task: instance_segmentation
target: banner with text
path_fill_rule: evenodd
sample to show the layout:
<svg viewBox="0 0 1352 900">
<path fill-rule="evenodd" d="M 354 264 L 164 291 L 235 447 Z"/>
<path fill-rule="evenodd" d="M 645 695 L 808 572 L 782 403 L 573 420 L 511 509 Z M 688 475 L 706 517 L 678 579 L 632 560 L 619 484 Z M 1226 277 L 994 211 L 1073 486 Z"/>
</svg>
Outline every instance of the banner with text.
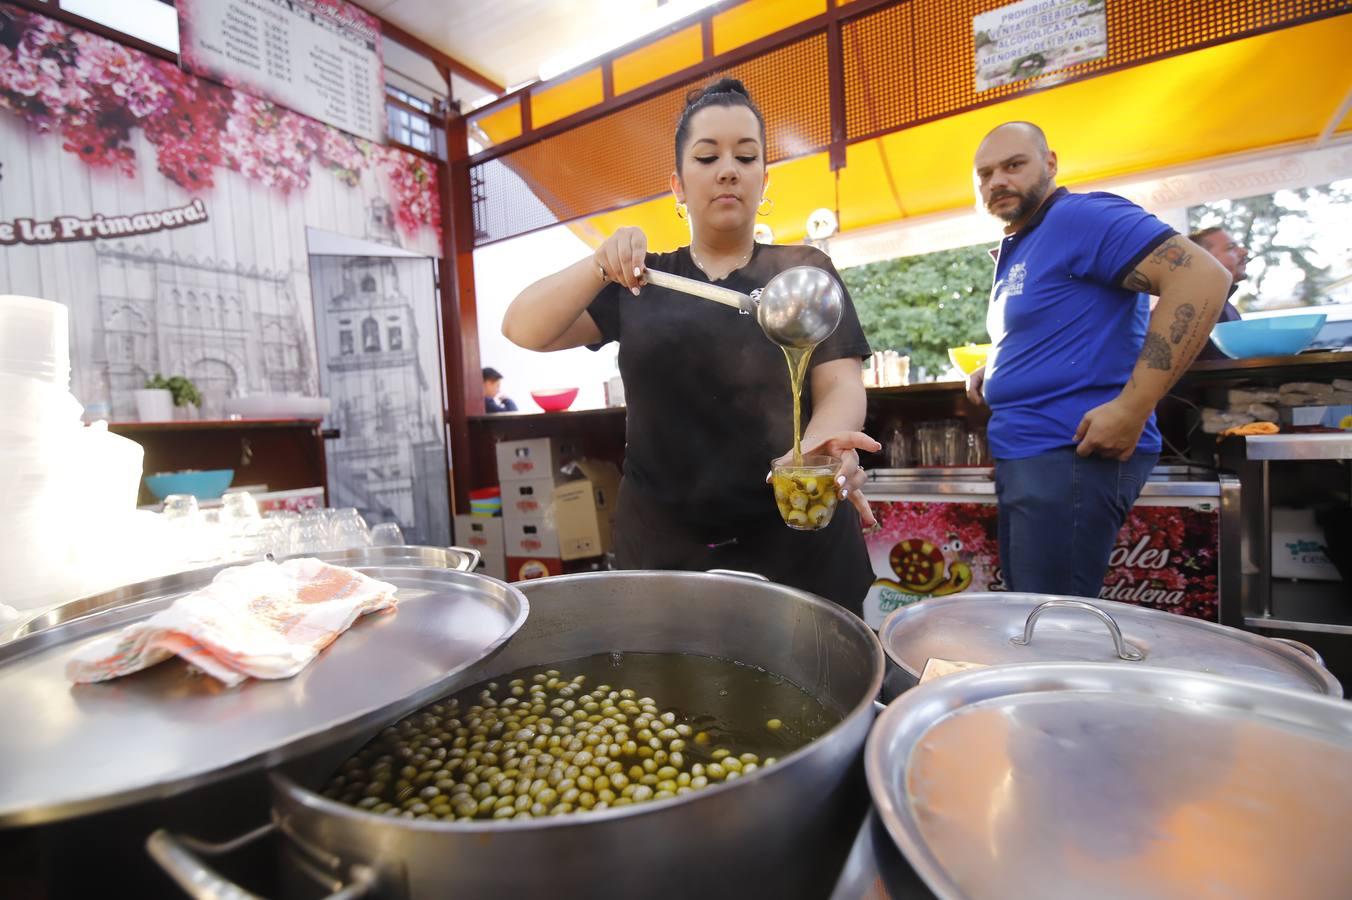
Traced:
<svg viewBox="0 0 1352 900">
<path fill-rule="evenodd" d="M 178 0 L 183 66 L 196 73 L 248 91 L 363 138 L 380 143 L 384 135 L 384 89 L 380 21 L 344 0 Z"/>
<path fill-rule="evenodd" d="M 975 87 L 977 92 L 1057 71 L 1077 63 L 1104 58 L 1107 53 L 1107 32 L 1104 0 L 1021 0 L 974 17 Z"/>
<path fill-rule="evenodd" d="M 887 499 L 869 498 L 879 525 L 865 537 L 876 578 L 864 602 L 864 620 L 876 630 L 891 611 L 924 599 L 1007 589 L 1000 571 L 997 507 L 993 499 L 943 501 L 895 496 Z M 1173 505 L 1151 498 L 1136 504 L 1119 534 L 1099 598 L 1125 602 L 1218 622 L 1218 585 L 1219 515 L 1215 500 L 1192 500 Z"/>
</svg>

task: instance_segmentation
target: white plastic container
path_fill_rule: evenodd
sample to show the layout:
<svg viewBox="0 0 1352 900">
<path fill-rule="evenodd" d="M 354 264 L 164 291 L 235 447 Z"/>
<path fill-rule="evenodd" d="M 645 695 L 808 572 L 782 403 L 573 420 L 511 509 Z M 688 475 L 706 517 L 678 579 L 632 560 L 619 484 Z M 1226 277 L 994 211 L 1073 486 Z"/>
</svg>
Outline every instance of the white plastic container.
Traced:
<svg viewBox="0 0 1352 900">
<path fill-rule="evenodd" d="M 69 310 L 64 304 L 37 298 L 15 295 L 0 295 L 0 372 L 39 379 L 64 389 L 69 388 L 70 372 L 69 335 Z"/>
</svg>

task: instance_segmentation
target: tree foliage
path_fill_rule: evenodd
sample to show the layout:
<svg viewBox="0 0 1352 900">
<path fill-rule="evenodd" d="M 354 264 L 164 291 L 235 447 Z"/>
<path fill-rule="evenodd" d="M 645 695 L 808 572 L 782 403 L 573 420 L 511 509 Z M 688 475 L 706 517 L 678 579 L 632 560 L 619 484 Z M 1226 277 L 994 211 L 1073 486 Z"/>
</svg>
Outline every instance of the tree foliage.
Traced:
<svg viewBox="0 0 1352 900">
<path fill-rule="evenodd" d="M 1237 199 L 1212 202 L 1188 208 L 1189 227 L 1193 231 L 1214 226 L 1222 227 L 1250 252 L 1249 277 L 1237 294 L 1237 304 L 1243 311 L 1252 308 L 1253 301 L 1261 295 L 1264 278 L 1282 266 L 1294 266 L 1303 274 L 1291 299 L 1309 306 L 1320 303 L 1330 284 L 1343 273 L 1333 271 L 1333 266 L 1322 263 L 1308 243 L 1292 239 L 1295 233 L 1310 231 L 1318 226 L 1309 210 L 1310 200 L 1326 200 L 1352 205 L 1352 191 L 1331 185 L 1326 185 Z"/>
<path fill-rule="evenodd" d="M 994 267 L 986 244 L 862 265 L 840 273 L 851 295 L 862 326 L 874 350 L 892 349 L 910 356 L 913 374 L 920 366 L 933 376 L 950 368 L 946 349 L 972 342 L 988 342 L 985 319 Z"/>
</svg>

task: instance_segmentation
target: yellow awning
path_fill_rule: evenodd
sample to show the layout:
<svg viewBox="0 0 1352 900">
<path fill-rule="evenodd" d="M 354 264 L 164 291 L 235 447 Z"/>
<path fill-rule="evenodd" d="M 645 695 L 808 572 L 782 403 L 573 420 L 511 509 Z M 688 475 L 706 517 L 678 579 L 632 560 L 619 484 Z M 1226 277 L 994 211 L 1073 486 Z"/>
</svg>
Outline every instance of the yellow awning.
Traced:
<svg viewBox="0 0 1352 900">
<path fill-rule="evenodd" d="M 1281 144 L 1314 140 L 1329 123 L 1352 85 L 1352 15 L 1343 15 L 1219 45 L 1032 94 L 928 123 L 851 146 L 838 183 L 841 230 L 864 228 L 909 217 L 961 209 L 974 203 L 969 161 L 983 134 L 1006 120 L 1028 120 L 1042 125 L 1059 157 L 1060 183 L 1073 186 Z M 835 208 L 837 187 L 824 153 L 773 165 L 768 194 L 774 201 L 773 213 L 764 219 L 780 243 L 801 241 L 808 213 L 820 207 Z M 569 226 L 593 247 L 621 225 L 643 227 L 652 248 L 667 251 L 688 241 L 687 225 L 675 215 L 673 198 L 664 197 L 578 221 Z M 1352 116 L 1335 129 L 1342 134 L 1352 129 Z"/>
</svg>

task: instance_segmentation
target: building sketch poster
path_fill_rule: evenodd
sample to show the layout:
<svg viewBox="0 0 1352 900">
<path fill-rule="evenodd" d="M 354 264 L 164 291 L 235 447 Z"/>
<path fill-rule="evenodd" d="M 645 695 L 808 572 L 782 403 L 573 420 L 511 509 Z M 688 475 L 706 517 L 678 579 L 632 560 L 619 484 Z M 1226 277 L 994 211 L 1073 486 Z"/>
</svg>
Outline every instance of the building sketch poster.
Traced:
<svg viewBox="0 0 1352 900">
<path fill-rule="evenodd" d="M 311 262 L 322 393 L 332 402 L 328 423 L 340 433 L 325 449 L 330 497 L 334 507 L 356 507 L 370 523 L 397 521 L 408 544 L 446 547 L 450 542 L 450 513 L 435 282 L 432 260 L 382 257 L 314 256 Z"/>
<path fill-rule="evenodd" d="M 975 60 L 975 90 L 979 92 L 1063 69 L 1074 64 L 1104 58 L 1107 53 L 1107 34 L 1105 0 L 1021 0 L 973 17 L 973 29 Z"/>
</svg>

